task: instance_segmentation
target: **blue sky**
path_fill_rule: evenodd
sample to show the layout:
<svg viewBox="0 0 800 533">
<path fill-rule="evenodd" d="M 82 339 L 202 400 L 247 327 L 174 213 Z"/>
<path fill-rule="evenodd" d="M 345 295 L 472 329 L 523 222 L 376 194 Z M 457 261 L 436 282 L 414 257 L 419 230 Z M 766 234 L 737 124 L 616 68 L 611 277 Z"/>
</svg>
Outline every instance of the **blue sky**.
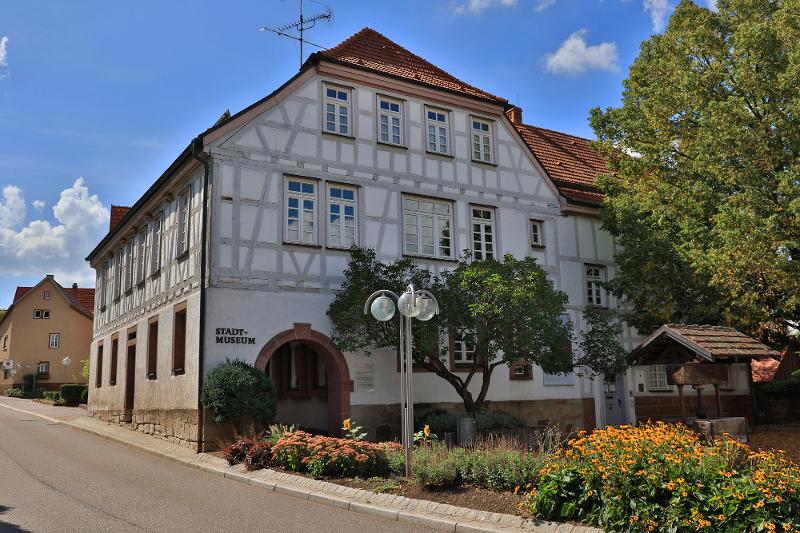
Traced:
<svg viewBox="0 0 800 533">
<path fill-rule="evenodd" d="M 272 91 L 296 72 L 299 62 L 297 43 L 257 29 L 263 25 L 277 26 L 297 19 L 298 0 L 250 0 L 174 2 L 140 0 L 136 2 L 30 0 L 4 3 L 0 20 L 0 308 L 10 305 L 15 285 L 32 284 L 50 272 L 65 286 L 74 282 L 91 287 L 94 277 L 82 259 L 106 231 L 109 205 L 131 205 L 176 157 L 193 136 L 210 126 L 225 109 L 235 112 Z M 463 80 L 521 105 L 526 122 L 591 138 L 587 118 L 590 107 L 618 105 L 627 68 L 638 53 L 639 42 L 662 29 L 674 5 L 668 0 L 423 0 L 356 2 L 329 0 L 335 20 L 318 25 L 305 37 L 330 47 L 367 25 Z M 306 0 L 306 16 L 323 10 L 322 6 Z"/>
</svg>

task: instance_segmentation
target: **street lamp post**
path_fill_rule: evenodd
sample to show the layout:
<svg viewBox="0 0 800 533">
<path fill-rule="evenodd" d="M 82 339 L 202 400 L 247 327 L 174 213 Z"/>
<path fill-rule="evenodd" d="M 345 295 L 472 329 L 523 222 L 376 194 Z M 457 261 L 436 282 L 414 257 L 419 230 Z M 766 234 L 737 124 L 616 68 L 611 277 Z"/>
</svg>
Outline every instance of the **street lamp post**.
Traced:
<svg viewBox="0 0 800 533">
<path fill-rule="evenodd" d="M 406 476 L 410 476 L 411 470 L 411 456 L 414 443 L 413 438 L 413 341 L 411 323 L 413 318 L 423 321 L 428 321 L 439 312 L 438 302 L 432 294 L 425 290 L 416 290 L 411 283 L 400 296 L 389 290 L 379 290 L 372 294 L 365 303 L 364 314 L 371 313 L 374 318 L 383 322 L 391 320 L 398 309 L 401 315 L 399 339 L 400 355 L 401 424 L 402 442 L 405 453 L 405 470 Z"/>
<path fill-rule="evenodd" d="M 68 373 L 68 368 L 71 363 L 71 359 L 67 354 L 61 361 L 61 362 L 64 367 L 65 378 L 64 383 L 67 383 Z"/>
</svg>

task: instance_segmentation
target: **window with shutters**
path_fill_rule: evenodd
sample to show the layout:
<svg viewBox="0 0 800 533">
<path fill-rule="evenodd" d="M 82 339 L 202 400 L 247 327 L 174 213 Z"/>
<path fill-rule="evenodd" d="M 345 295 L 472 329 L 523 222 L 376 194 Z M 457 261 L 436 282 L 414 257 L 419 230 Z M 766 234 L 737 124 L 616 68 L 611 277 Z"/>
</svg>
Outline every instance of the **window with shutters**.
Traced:
<svg viewBox="0 0 800 533">
<path fill-rule="evenodd" d="M 161 243 L 163 219 L 163 212 L 159 212 L 155 217 L 151 225 L 150 259 L 149 271 L 151 275 L 153 275 L 158 272 L 161 267 Z"/>
<path fill-rule="evenodd" d="M 378 141 L 382 143 L 403 146 L 402 115 L 403 105 L 401 101 L 379 96 L 378 99 Z"/>
<path fill-rule="evenodd" d="M 328 247 L 349 248 L 357 243 L 357 188 L 334 184 L 329 184 L 328 189 Z"/>
<path fill-rule="evenodd" d="M 471 215 L 473 255 L 475 260 L 495 259 L 495 238 L 494 209 L 485 207 L 471 206 Z"/>
<path fill-rule="evenodd" d="M 404 250 L 405 254 L 448 259 L 452 258 L 452 202 L 408 196 L 403 198 Z"/>
<path fill-rule="evenodd" d="M 350 89 L 325 84 L 324 87 L 324 94 L 323 98 L 324 112 L 323 123 L 325 132 L 348 136 L 352 136 L 351 119 L 351 105 L 352 93 Z"/>
</svg>

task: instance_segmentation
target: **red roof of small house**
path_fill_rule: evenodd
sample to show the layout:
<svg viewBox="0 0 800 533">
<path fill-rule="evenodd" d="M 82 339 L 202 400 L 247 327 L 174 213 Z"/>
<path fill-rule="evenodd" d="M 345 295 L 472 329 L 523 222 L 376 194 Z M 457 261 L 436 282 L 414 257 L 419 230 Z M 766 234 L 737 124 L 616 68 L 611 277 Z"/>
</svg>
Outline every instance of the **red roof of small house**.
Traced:
<svg viewBox="0 0 800 533">
<path fill-rule="evenodd" d="M 602 205 L 603 196 L 596 184 L 596 178 L 600 175 L 608 172 L 605 159 L 591 144 L 588 139 L 535 126 L 515 123 L 514 126 L 563 196 L 572 202 L 594 206 Z"/>
<path fill-rule="evenodd" d="M 111 205 L 111 209 L 109 225 L 109 231 L 111 231 L 121 220 L 127 213 L 131 208 L 127 206 L 119 206 Z"/>
<path fill-rule="evenodd" d="M 424 59 L 399 45 L 371 28 L 364 28 L 334 47 L 316 53 L 315 56 L 395 77 L 408 81 L 494 102 L 505 105 L 507 100 L 477 88 L 460 80 Z"/>
<path fill-rule="evenodd" d="M 15 303 L 20 299 L 32 289 L 32 287 L 17 286 L 14 297 L 12 303 Z"/>
<path fill-rule="evenodd" d="M 79 311 L 91 318 L 93 317 L 95 288 L 81 288 L 75 287 L 65 288 L 56 283 L 63 292 L 71 305 Z M 26 286 L 17 286 L 12 304 L 14 304 L 27 294 L 34 287 Z"/>
<path fill-rule="evenodd" d="M 771 358 L 766 358 L 761 360 L 752 360 L 751 365 L 753 382 L 759 383 L 764 382 L 770 382 L 774 380 L 781 364 L 781 361 Z"/>
</svg>

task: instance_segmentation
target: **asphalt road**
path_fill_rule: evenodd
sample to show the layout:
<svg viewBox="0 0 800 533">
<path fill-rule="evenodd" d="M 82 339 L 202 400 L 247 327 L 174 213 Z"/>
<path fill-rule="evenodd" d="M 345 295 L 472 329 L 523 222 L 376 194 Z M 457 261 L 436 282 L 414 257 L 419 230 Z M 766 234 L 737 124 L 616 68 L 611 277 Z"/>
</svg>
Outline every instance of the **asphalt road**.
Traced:
<svg viewBox="0 0 800 533">
<path fill-rule="evenodd" d="M 70 427 L 0 407 L 0 532 L 29 531 L 56 531 L 60 533 L 75 531 L 190 531 L 349 532 L 401 532 L 422 531 L 419 527 L 342 510 L 284 495 L 206 473 L 113 443 Z"/>
</svg>

